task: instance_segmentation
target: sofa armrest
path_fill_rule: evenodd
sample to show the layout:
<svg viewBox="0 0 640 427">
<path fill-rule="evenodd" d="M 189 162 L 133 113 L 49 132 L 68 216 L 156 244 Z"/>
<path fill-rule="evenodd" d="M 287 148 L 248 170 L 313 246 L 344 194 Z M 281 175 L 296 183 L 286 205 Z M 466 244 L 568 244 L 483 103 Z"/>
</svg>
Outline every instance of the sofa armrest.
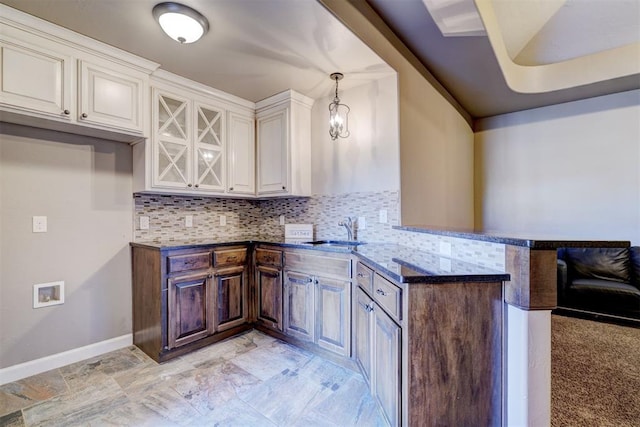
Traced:
<svg viewBox="0 0 640 427">
<path fill-rule="evenodd" d="M 558 305 L 566 300 L 566 292 L 568 284 L 568 270 L 567 263 L 561 259 L 557 259 L 557 291 Z"/>
</svg>

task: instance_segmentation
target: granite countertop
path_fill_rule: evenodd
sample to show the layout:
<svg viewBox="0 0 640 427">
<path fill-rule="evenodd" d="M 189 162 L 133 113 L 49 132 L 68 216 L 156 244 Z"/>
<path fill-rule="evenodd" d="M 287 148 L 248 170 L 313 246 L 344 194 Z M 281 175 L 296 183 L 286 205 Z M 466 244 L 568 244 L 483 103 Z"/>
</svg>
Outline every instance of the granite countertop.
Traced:
<svg viewBox="0 0 640 427">
<path fill-rule="evenodd" d="M 354 254 L 365 263 L 370 265 L 380 272 L 399 283 L 437 283 L 470 281 L 474 282 L 505 281 L 510 279 L 509 274 L 427 252 L 395 244 L 375 243 L 367 243 L 356 246 L 329 246 L 287 241 L 283 238 L 251 235 L 252 236 L 236 236 L 223 241 L 208 239 L 154 242 L 132 242 L 130 246 L 165 250 L 188 249 L 211 245 L 219 245 L 223 246 L 254 243 L 265 244 L 272 244 L 280 246 L 301 249 L 308 249 L 326 252 Z"/>
<path fill-rule="evenodd" d="M 527 247 L 531 249 L 548 250 L 566 247 L 589 247 L 593 248 L 620 247 L 630 247 L 630 241 L 601 240 L 576 239 L 572 238 L 564 238 L 553 236 L 544 236 L 513 232 L 515 233 L 492 231 L 479 231 L 471 229 L 457 228 L 446 228 L 434 226 L 422 225 L 409 225 L 407 226 L 394 226 L 393 229 L 415 232 L 437 235 L 498 243 L 515 246 Z"/>
</svg>

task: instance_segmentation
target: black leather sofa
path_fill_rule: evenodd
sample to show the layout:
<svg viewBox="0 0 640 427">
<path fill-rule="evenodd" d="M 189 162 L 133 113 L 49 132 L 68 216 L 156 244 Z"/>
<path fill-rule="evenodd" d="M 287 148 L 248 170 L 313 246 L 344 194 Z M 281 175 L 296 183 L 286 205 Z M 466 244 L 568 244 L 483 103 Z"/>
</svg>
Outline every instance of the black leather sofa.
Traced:
<svg viewBox="0 0 640 427">
<path fill-rule="evenodd" d="M 598 313 L 640 319 L 640 245 L 628 248 L 562 248 L 558 250 L 558 306 Z"/>
</svg>

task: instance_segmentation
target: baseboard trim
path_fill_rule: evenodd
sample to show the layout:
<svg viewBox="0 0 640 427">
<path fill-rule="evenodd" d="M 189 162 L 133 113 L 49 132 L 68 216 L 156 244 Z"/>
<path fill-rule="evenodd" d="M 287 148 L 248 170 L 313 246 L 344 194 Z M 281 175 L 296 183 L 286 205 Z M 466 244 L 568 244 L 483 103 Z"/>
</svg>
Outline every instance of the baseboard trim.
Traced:
<svg viewBox="0 0 640 427">
<path fill-rule="evenodd" d="M 133 334 L 127 334 L 121 336 L 63 352 L 19 364 L 0 369 L 0 385 L 19 380 L 34 375 L 54 369 L 83 360 L 132 345 L 133 341 Z"/>
</svg>

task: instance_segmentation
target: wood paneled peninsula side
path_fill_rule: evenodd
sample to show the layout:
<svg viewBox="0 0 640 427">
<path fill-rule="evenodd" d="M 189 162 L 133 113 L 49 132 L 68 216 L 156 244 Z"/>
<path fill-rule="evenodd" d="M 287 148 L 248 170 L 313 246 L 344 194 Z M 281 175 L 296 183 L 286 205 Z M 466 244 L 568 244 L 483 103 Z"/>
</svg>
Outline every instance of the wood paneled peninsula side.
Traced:
<svg viewBox="0 0 640 427">
<path fill-rule="evenodd" d="M 504 284 L 509 278 L 508 274 L 447 257 L 393 244 L 366 244 L 358 246 L 319 245 L 288 243 L 279 239 L 244 236 L 228 242 L 207 241 L 132 243 L 134 344 L 160 362 L 249 329 L 254 328 L 331 358 L 344 365 L 361 371 L 388 425 L 503 425 L 503 315 Z"/>
<path fill-rule="evenodd" d="M 404 237 L 420 236 L 422 245 L 433 248 L 434 252 L 445 252 L 456 258 L 467 259 L 471 258 L 500 263 L 504 266 L 504 271 L 510 275 L 510 280 L 505 283 L 504 299 L 505 305 L 505 357 L 507 362 L 504 401 L 506 419 L 505 425 L 550 425 L 551 389 L 551 311 L 557 305 L 557 249 L 565 247 L 630 247 L 630 241 L 602 240 L 583 240 L 531 235 L 524 233 L 504 233 L 424 226 L 394 226 L 396 230 L 406 232 Z M 486 250 L 492 258 L 485 257 Z"/>
</svg>

